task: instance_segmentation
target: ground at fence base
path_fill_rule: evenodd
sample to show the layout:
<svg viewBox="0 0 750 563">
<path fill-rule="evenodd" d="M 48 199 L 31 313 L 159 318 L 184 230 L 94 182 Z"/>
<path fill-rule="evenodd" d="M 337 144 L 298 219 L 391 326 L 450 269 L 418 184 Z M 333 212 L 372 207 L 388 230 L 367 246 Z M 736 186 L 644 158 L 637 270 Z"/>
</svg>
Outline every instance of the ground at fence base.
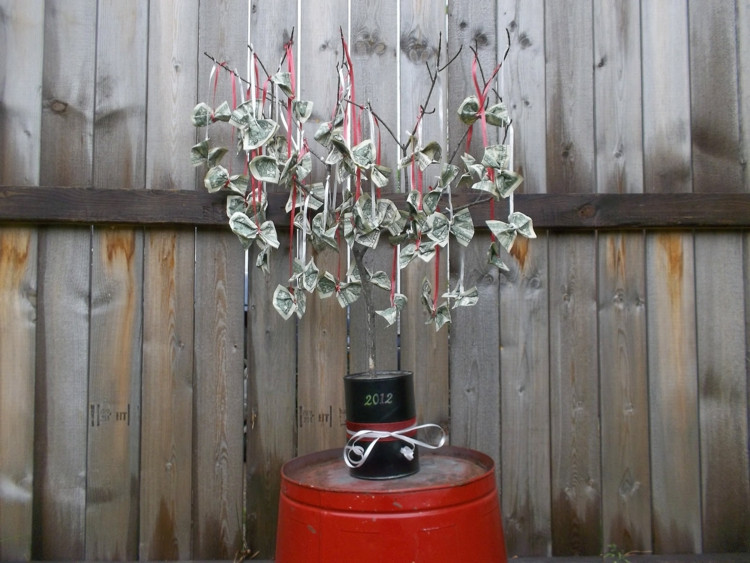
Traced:
<svg viewBox="0 0 750 563">
<path fill-rule="evenodd" d="M 506 561 L 506 555 L 492 458 L 482 453 L 463 448 L 446 447 L 434 452 L 425 452 L 421 459 L 421 470 L 416 474 L 395 480 L 370 481 L 353 478 L 341 458 L 341 449 L 335 449 L 303 456 L 287 463 L 283 468 L 276 549 L 276 560 L 281 563 L 302 561 L 374 563 L 406 561 L 437 563 L 459 561 Z"/>
</svg>

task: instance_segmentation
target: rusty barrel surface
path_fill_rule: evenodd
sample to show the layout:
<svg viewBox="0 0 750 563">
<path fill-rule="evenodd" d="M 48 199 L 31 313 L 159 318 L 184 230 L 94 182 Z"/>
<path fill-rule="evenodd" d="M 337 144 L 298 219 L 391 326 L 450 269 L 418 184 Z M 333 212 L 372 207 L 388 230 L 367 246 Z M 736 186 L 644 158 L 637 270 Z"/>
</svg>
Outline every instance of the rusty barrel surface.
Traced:
<svg viewBox="0 0 750 563">
<path fill-rule="evenodd" d="M 396 563 L 401 562 L 422 562 L 437 563 L 461 560 L 477 562 L 502 562 L 507 561 L 492 459 L 480 452 L 459 447 L 444 447 L 435 452 L 422 452 L 420 472 L 395 480 L 363 480 L 352 477 L 342 459 L 342 449 L 327 450 L 290 460 L 282 469 L 276 552 L 276 561 L 281 563 L 316 562 Z"/>
</svg>

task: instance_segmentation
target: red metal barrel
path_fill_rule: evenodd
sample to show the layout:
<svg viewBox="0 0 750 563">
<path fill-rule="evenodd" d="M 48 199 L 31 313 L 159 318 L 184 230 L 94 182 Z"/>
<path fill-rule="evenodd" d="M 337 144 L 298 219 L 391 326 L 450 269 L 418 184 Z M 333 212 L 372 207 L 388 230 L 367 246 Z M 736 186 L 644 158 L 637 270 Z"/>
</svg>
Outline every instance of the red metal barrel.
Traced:
<svg viewBox="0 0 750 563">
<path fill-rule="evenodd" d="M 285 464 L 282 473 L 276 552 L 276 561 L 282 563 L 318 562 L 389 563 L 412 562 L 446 563 L 461 560 L 483 563 L 503 562 L 507 561 L 492 459 L 477 451 L 454 447 L 445 447 L 433 452 L 422 452 L 419 472 L 411 476 L 389 480 L 362 480 L 351 476 L 342 458 L 342 449 L 334 449 L 299 457 Z"/>
</svg>

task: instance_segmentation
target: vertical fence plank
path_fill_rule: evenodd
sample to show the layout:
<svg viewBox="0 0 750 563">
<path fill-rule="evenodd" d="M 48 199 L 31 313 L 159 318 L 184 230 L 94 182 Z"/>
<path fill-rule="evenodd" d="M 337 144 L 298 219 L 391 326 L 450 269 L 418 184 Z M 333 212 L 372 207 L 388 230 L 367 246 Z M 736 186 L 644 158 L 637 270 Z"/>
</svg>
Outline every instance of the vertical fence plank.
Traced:
<svg viewBox="0 0 750 563">
<path fill-rule="evenodd" d="M 480 303 L 475 307 L 453 309 L 450 330 L 450 368 L 451 444 L 480 450 L 492 457 L 495 463 L 496 477 L 499 483 L 501 466 L 500 413 L 500 357 L 498 344 L 500 337 L 498 310 L 500 275 L 496 268 L 487 263 L 486 254 L 490 239 L 485 233 L 476 233 L 471 246 L 465 249 L 456 244 L 451 249 L 451 284 L 464 282 L 467 289 L 476 286 L 480 293 Z M 452 56 L 461 48 L 461 52 L 448 69 L 446 85 L 447 99 L 446 117 L 449 136 L 444 151 L 447 160 L 460 145 L 459 155 L 466 152 L 466 143 L 462 138 L 467 126 L 460 122 L 456 110 L 467 96 L 476 94 L 472 78 L 473 48 L 479 57 L 482 70 L 488 78 L 497 63 L 497 43 L 495 39 L 495 2 L 483 1 L 469 3 L 453 2 L 449 4 L 448 35 L 444 40 L 451 49 L 443 54 L 444 58 Z M 477 123 L 474 129 L 470 151 L 479 160 L 484 151 L 481 126 Z M 497 143 L 497 136 L 493 129 L 493 137 L 488 143 Z M 456 159 L 452 164 L 460 166 L 460 160 Z M 481 72 L 478 80 L 482 83 Z M 461 279 L 462 270 L 465 278 Z"/>
<path fill-rule="evenodd" d="M 441 61 L 445 62 L 460 50 L 460 54 L 451 64 L 447 72 L 448 79 L 444 87 L 447 95 L 446 117 L 449 137 L 449 142 L 444 148 L 444 155 L 449 156 L 459 147 L 458 156 L 466 152 L 466 142 L 462 140 L 467 126 L 460 121 L 457 111 L 462 101 L 469 95 L 476 95 L 476 90 L 471 73 L 475 52 L 479 62 L 477 69 L 479 85 L 483 86 L 483 79 L 488 79 L 497 64 L 501 62 L 507 44 L 505 32 L 496 35 L 497 9 L 497 2 L 485 0 L 470 2 L 449 2 L 448 7 L 448 27 L 447 36 L 442 41 L 450 47 L 448 53 L 444 50 Z M 476 122 L 469 151 L 479 160 L 483 154 L 483 137 L 480 124 Z M 493 144 L 498 142 L 496 128 L 490 126 L 493 138 L 488 141 Z M 506 92 L 495 90 L 500 96 L 504 96 Z"/>
<path fill-rule="evenodd" d="M 242 547 L 244 471 L 243 461 L 244 375 L 244 277 L 245 254 L 235 235 L 226 228 L 219 231 L 198 229 L 196 235 L 196 281 L 194 414 L 193 493 L 193 558 L 227 559 L 235 556 Z M 226 0 L 201 5 L 199 53 L 207 52 L 235 69 L 243 68 L 247 59 L 248 15 L 249 3 L 244 0 Z M 243 162 L 232 149 L 235 140 L 229 131 L 221 135 L 213 129 L 210 133 L 213 142 L 231 148 L 224 162 L 232 175 L 243 172 Z M 236 100 L 232 99 L 231 75 L 220 70 L 216 91 L 216 105 L 225 100 L 233 107 L 240 104 L 239 84 L 236 89 Z M 208 77 L 212 62 L 201 55 L 199 66 L 199 81 Z"/>
<path fill-rule="evenodd" d="M 696 310 L 699 400 L 703 545 L 704 552 L 747 552 L 750 548 L 750 466 L 748 458 L 747 348 L 745 335 L 738 328 L 745 324 L 743 249 L 742 235 L 738 233 L 712 233 L 697 236 L 695 244 L 696 284 L 702 290 L 696 294 Z"/>
<path fill-rule="evenodd" d="M 501 359 L 502 373 L 501 396 L 502 460 L 502 499 L 506 545 L 509 554 L 546 556 L 552 553 L 551 529 L 550 419 L 548 292 L 548 237 L 538 232 L 539 239 L 531 241 L 518 240 L 513 253 L 515 258 L 507 262 L 512 271 L 501 276 Z M 501 71 L 502 94 L 513 122 L 515 169 L 525 177 L 519 191 L 538 194 L 547 190 L 546 144 L 538 141 L 546 136 L 545 63 L 545 25 L 543 0 L 499 2 L 497 29 L 499 58 L 505 51 L 505 33 L 510 33 L 510 51 Z"/>
<path fill-rule="evenodd" d="M 345 442 L 344 419 L 344 400 L 342 376 L 346 374 L 346 312 L 333 297 L 322 300 L 315 295 L 308 298 L 306 314 L 299 323 L 298 342 L 298 371 L 297 454 L 302 454 L 341 445 Z M 298 64 L 300 95 L 302 99 L 313 100 L 316 105 L 306 127 L 310 139 L 320 123 L 329 120 L 337 94 L 336 65 L 342 54 L 339 28 L 346 28 L 348 4 L 345 0 L 328 1 L 312 0 L 300 6 L 303 25 L 297 36 L 301 52 L 307 57 L 304 64 Z M 328 249 L 314 258 L 320 269 L 344 276 L 347 266 L 345 249 L 338 255 Z M 313 174 L 324 174 L 320 166 L 313 166 Z"/>
<path fill-rule="evenodd" d="M 652 498 L 652 545 L 655 553 L 694 551 L 700 549 L 700 511 L 698 491 L 697 412 L 695 351 L 694 286 L 691 277 L 693 269 L 692 235 L 683 233 L 647 234 L 646 253 L 648 326 L 649 417 L 651 452 Z M 644 161 L 644 192 L 671 193 L 692 191 L 690 131 L 690 72 L 687 3 L 683 0 L 641 3 Z"/>
<path fill-rule="evenodd" d="M 285 233 L 278 232 L 281 245 L 270 257 L 271 274 L 267 275 L 254 266 L 255 253 L 251 253 L 249 265 L 247 327 L 247 442 L 246 533 L 248 548 L 253 552 L 258 551 L 261 558 L 269 559 L 274 556 L 280 485 L 281 466 L 295 455 L 296 359 L 296 323 L 294 319 L 284 320 L 272 306 L 272 296 L 277 285 L 288 283 L 289 240 Z M 297 0 L 261 0 L 255 2 L 251 14 L 251 42 L 266 68 L 271 72 L 283 52 L 283 44 L 290 36 L 297 22 Z"/>
<path fill-rule="evenodd" d="M 281 237 L 282 245 L 270 258 L 271 276 L 253 268 L 249 275 L 248 312 L 247 322 L 248 332 L 247 447 L 247 541 L 249 549 L 264 558 L 272 558 L 274 554 L 279 500 L 281 466 L 295 455 L 294 440 L 295 432 L 296 382 L 296 327 L 293 318 L 285 322 L 272 306 L 272 294 L 278 284 L 285 284 L 288 280 L 288 237 Z"/>
<path fill-rule="evenodd" d="M 550 192 L 563 193 L 589 189 L 594 192 L 595 151 L 594 146 L 594 106 L 592 0 L 578 0 L 563 2 L 547 0 L 545 4 L 545 28 L 547 127 L 546 143 L 547 147 L 547 174 Z"/>
<path fill-rule="evenodd" d="M 142 233 L 134 229 L 95 227 L 93 231 L 91 335 L 88 409 L 96 413 L 89 423 L 87 458 L 86 554 L 87 559 L 138 558 L 138 493 L 139 471 L 142 268 Z M 144 184 L 146 105 L 146 61 L 148 4 L 142 1 L 125 4 L 107 1 L 99 3 L 97 29 L 96 110 L 93 153 L 94 158 L 93 177 L 95 186 L 114 189 L 143 188 Z M 133 64 L 121 65 L 122 52 L 129 52 Z"/>
<path fill-rule="evenodd" d="M 736 22 L 737 58 L 739 108 L 740 128 L 739 157 L 741 162 L 747 163 L 750 159 L 750 0 L 738 0 L 736 4 Z M 746 165 L 742 167 L 744 192 L 750 192 L 750 171 Z"/>
<path fill-rule="evenodd" d="M 525 193 L 544 193 L 547 189 L 547 144 L 540 141 L 547 133 L 545 86 L 545 31 L 544 0 L 502 0 L 499 4 L 497 32 L 499 38 L 508 30 L 511 35 L 511 48 L 502 71 L 503 95 L 514 124 L 514 147 L 515 167 L 525 180 L 519 189 Z M 499 40 L 498 57 L 504 52 L 504 44 Z"/>
<path fill-rule="evenodd" d="M 502 489 L 506 539 L 508 553 L 545 556 L 551 553 L 550 396 L 550 367 L 548 236 L 540 232 L 537 240 L 518 239 L 513 249 L 514 260 L 508 260 L 509 272 L 501 276 L 501 347 L 501 361 L 502 377 L 501 396 L 502 458 L 503 462 Z"/>
<path fill-rule="evenodd" d="M 451 249 L 452 269 L 456 278 L 460 278 L 460 269 L 464 270 L 464 283 L 466 288 L 477 287 L 479 294 L 478 310 L 462 306 L 451 312 L 453 318 L 450 336 L 450 386 L 451 422 L 450 430 L 451 444 L 480 450 L 493 458 L 498 479 L 501 467 L 500 410 L 500 350 L 498 344 L 500 340 L 499 304 L 500 272 L 493 266 L 488 266 L 486 252 L 490 237 L 485 233 L 477 233 L 471 246 Z"/>
<path fill-rule="evenodd" d="M 599 235 L 599 362 L 600 382 L 603 547 L 614 543 L 624 551 L 649 551 L 651 546 L 649 446 L 648 437 L 648 381 L 647 377 L 645 283 L 644 259 L 645 247 L 643 233 L 609 233 Z"/>
<path fill-rule="evenodd" d="M 86 451 L 87 447 L 87 380 L 89 351 L 90 261 L 91 239 L 90 229 L 49 227 L 40 232 L 39 247 L 39 330 L 37 340 L 37 388 L 35 410 L 34 537 L 32 558 L 85 558 Z M 81 0 L 74 2 L 46 2 L 45 7 L 43 101 L 40 184 L 78 186 L 91 185 L 94 100 L 96 6 L 94 2 Z"/>
<path fill-rule="evenodd" d="M 692 186 L 690 133 L 690 93 L 687 6 L 685 0 L 664 0 L 666 1 L 641 3 L 642 81 L 643 85 L 644 191 L 658 193 L 691 192 Z"/>
<path fill-rule="evenodd" d="M 678 233 L 660 233 L 647 236 L 647 269 L 649 388 L 649 410 L 651 453 L 653 532 L 653 549 L 655 553 L 701 552 L 699 431 L 698 426 L 695 299 L 693 242 L 691 236 Z"/>
<path fill-rule="evenodd" d="M 0 444 L 0 531 L 0 560 L 31 559 L 34 422 L 34 389 L 36 314 L 36 233 L 31 229 L 13 229 L 1 228 L 0 233 L 0 326 L 14 328 L 0 332 Z"/>
<path fill-rule="evenodd" d="M 690 80 L 692 163 L 695 191 L 701 192 L 712 189 L 728 192 L 744 190 L 743 172 L 747 162 L 741 160 L 740 104 L 738 98 L 737 35 L 736 14 L 736 2 L 732 0 L 716 0 L 711 7 L 711 17 L 706 17 L 701 7 L 694 2 L 688 2 L 690 49 Z"/>
<path fill-rule="evenodd" d="M 150 232 L 144 251 L 144 292 L 142 398 L 142 417 L 139 549 L 141 559 L 186 559 L 191 557 L 192 454 L 193 380 L 193 295 L 194 281 L 193 270 L 195 251 L 192 228 L 188 233 L 176 230 Z"/>
<path fill-rule="evenodd" d="M 195 260 L 194 229 L 155 229 L 146 231 L 144 238 L 143 346 L 139 550 L 139 559 L 184 559 L 191 557 L 192 447 L 193 386 L 194 264 Z M 157 189 L 194 189 L 196 175 L 189 165 L 189 152 L 195 137 L 194 129 L 188 117 L 196 101 L 198 49 L 198 1 L 173 0 L 150 3 L 149 13 L 148 118 L 146 162 L 146 187 Z"/>
<path fill-rule="evenodd" d="M 595 65 L 596 151 L 597 191 L 601 193 L 639 193 L 643 191 L 643 168 L 641 76 L 640 21 L 640 2 L 629 0 L 619 2 L 610 0 L 594 2 L 594 61 Z"/>
<path fill-rule="evenodd" d="M 422 311 L 421 292 L 423 280 L 428 279 L 437 295 L 443 294 L 446 277 L 446 252 L 440 254 L 439 289 L 435 282 L 435 261 L 423 265 L 417 260 L 402 272 L 402 291 L 408 300 L 406 313 L 401 315 L 401 367 L 414 373 L 417 421 L 449 425 L 449 380 L 448 329 L 435 332 L 434 325 L 425 326 L 426 314 Z M 429 86 L 429 79 L 425 66 L 426 62 L 434 66 L 440 33 L 445 29 L 445 6 L 439 3 L 414 1 L 401 3 L 400 41 L 401 51 L 401 129 L 411 131 L 417 119 L 420 106 L 425 103 Z M 446 128 L 444 100 L 446 96 L 444 78 L 438 80 L 426 111 L 432 113 L 424 118 L 422 143 L 437 141 L 445 148 Z M 426 169 L 424 176 L 425 186 L 431 185 L 431 179 L 440 172 L 435 167 Z M 410 189 L 408 181 L 402 183 L 402 189 Z M 446 61 L 445 50 L 440 61 Z M 405 169 L 402 178 L 410 172 Z"/>
<path fill-rule="evenodd" d="M 602 491 L 602 547 L 613 544 L 626 551 L 648 551 L 651 545 L 646 336 L 644 250 L 643 234 L 605 234 L 599 236 L 599 328 Z M 596 151 L 597 191 L 609 193 L 638 193 L 643 191 L 643 155 L 642 151 L 640 9 L 639 2 L 594 2 L 596 121 Z"/>
<path fill-rule="evenodd" d="M 600 450 L 598 422 L 598 376 L 596 347 L 591 344 L 597 342 L 596 293 L 596 238 L 588 235 L 554 235 L 550 241 L 550 314 L 552 522 L 553 555 L 600 554 L 601 490 L 599 458 Z M 589 0 L 562 3 L 549 1 L 545 3 L 545 29 L 547 120 L 547 170 L 550 192 L 564 193 L 595 187 L 594 118 L 592 4 Z"/>
<path fill-rule="evenodd" d="M 196 304 L 195 356 L 194 469 L 194 557 L 232 559 L 242 547 L 244 473 L 243 469 L 244 381 L 244 252 L 234 234 L 222 232 L 209 233 L 199 231 L 196 253 Z"/>
<path fill-rule="evenodd" d="M 593 235 L 581 234 L 552 237 L 550 241 L 550 307 L 551 427 L 552 517 L 553 555 L 594 555 L 600 553 L 601 493 L 597 349 L 591 343 L 597 342 L 596 289 L 596 241 Z"/>
<path fill-rule="evenodd" d="M 381 124 L 375 133 L 370 132 L 369 119 L 366 113 L 361 113 L 363 135 L 372 135 L 376 145 L 380 144 L 381 164 L 392 169 L 392 180 L 383 192 L 393 191 L 396 183 L 398 155 L 396 145 L 385 128 L 385 124 L 398 134 L 397 114 L 398 106 L 397 77 L 398 27 L 395 0 L 375 0 L 366 2 L 351 2 L 351 25 L 349 46 L 355 71 L 357 103 L 364 104 L 370 102 Z M 368 370 L 366 348 L 367 325 L 364 298 L 361 298 L 350 307 L 350 372 L 356 373 Z M 376 319 L 376 370 L 392 370 L 398 367 L 397 325 L 388 326 L 378 315 Z M 393 249 L 382 237 L 380 246 L 375 249 L 368 250 L 365 256 L 365 264 L 370 271 L 384 271 L 390 276 L 392 272 Z M 390 307 L 390 294 L 374 287 L 373 294 L 376 311 Z"/>
<path fill-rule="evenodd" d="M 31 559 L 34 426 L 35 350 L 37 318 L 37 231 L 32 228 L 3 226 L 0 230 L 0 326 L 14 329 L 0 331 L 0 560 L 26 560 Z M 5 78 L 0 86 L 0 103 L 5 109 L 0 115 L 0 184 L 35 185 L 39 183 L 39 170 L 44 7 L 41 1 L 19 3 L 2 1 L 0 7 L 5 19 L 0 36 L 0 72 Z M 12 73 L 19 59 L 29 66 L 22 72 Z"/>
</svg>

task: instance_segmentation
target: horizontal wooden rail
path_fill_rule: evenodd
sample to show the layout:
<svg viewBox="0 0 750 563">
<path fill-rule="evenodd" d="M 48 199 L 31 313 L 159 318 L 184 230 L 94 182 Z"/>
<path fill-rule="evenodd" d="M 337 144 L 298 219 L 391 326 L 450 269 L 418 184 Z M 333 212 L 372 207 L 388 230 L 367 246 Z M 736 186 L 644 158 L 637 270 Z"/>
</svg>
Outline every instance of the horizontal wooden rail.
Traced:
<svg viewBox="0 0 750 563">
<path fill-rule="evenodd" d="M 184 225 L 197 226 L 225 226 L 226 222 L 224 194 L 187 190 L 104 189 L 77 187 L 32 187 L 0 186 L 0 222 L 14 222 L 48 224 L 114 224 L 156 226 Z M 518 194 L 515 199 L 515 207 L 532 217 L 536 229 L 586 230 L 597 229 L 649 229 L 672 228 L 700 229 L 711 228 L 727 229 L 750 228 L 750 193 L 666 194 L 578 194 Z M 471 206 L 475 222 L 479 227 L 489 216 L 489 204 L 478 193 L 460 193 L 453 196 L 454 207 Z M 281 226 L 289 223 L 284 208 L 287 198 L 285 193 L 269 194 L 269 217 Z M 498 208 L 497 216 L 501 218 L 505 211 L 505 203 Z M 402 194 L 392 194 L 397 204 L 404 199 Z"/>
</svg>

